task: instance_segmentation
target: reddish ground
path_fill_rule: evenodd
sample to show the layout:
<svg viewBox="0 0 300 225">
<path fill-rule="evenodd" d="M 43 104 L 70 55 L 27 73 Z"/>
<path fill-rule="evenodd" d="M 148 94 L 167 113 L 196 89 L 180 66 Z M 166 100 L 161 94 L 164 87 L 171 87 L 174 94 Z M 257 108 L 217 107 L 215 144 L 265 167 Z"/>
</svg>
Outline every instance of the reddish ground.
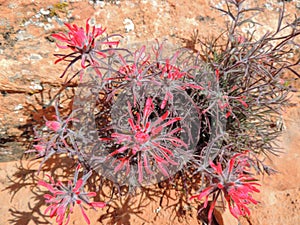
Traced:
<svg viewBox="0 0 300 225">
<path fill-rule="evenodd" d="M 41 115 L 51 115 L 51 110 L 44 110 L 43 107 L 59 89 L 62 81 L 58 78 L 61 72 L 61 65 L 54 65 L 55 58 L 52 54 L 57 50 L 53 41 L 50 36 L 54 32 L 65 29 L 54 16 L 61 19 L 67 17 L 75 23 L 84 25 L 86 18 L 91 17 L 108 29 L 108 33 L 119 33 L 124 35 L 123 44 L 130 44 L 136 42 L 148 42 L 157 38 L 162 39 L 166 37 L 171 44 L 182 46 L 192 46 L 192 34 L 198 28 L 199 37 L 206 38 L 217 33 L 222 29 L 223 17 L 209 6 L 223 1 L 211 0 L 180 1 L 172 0 L 159 1 L 155 0 L 110 1 L 93 5 L 85 1 L 69 1 L 63 4 L 53 0 L 45 1 L 12 0 L 10 1 L 0 0 L 1 15 L 0 20 L 0 138 L 0 161 L 8 161 L 0 163 L 0 224 L 30 225 L 37 224 L 50 224 L 55 220 L 42 216 L 45 206 L 36 184 L 38 178 L 34 176 L 38 166 L 24 160 L 22 166 L 15 156 L 27 149 L 29 125 L 41 121 Z M 283 147 L 283 153 L 278 157 L 271 157 L 268 161 L 279 173 L 270 177 L 266 175 L 259 177 L 262 185 L 260 194 L 256 196 L 260 204 L 253 207 L 251 217 L 241 219 L 241 225 L 264 225 L 268 224 L 277 225 L 293 225 L 300 224 L 299 212 L 300 208 L 300 162 L 299 157 L 300 141 L 300 85 L 299 80 L 293 83 L 295 91 L 291 100 L 296 105 L 287 109 L 283 116 L 283 124 L 286 128 L 282 136 L 278 141 L 279 145 Z M 138 192 L 134 197 L 123 197 L 119 200 L 111 201 L 111 207 L 97 212 L 88 211 L 92 224 L 136 224 L 202 224 L 197 219 L 197 206 L 184 204 L 174 192 L 164 192 L 165 197 L 162 202 L 158 189 L 150 189 L 142 193 Z M 274 30 L 277 24 L 278 9 L 282 1 L 271 1 L 255 0 L 245 2 L 262 6 L 265 10 L 257 19 L 262 25 L 258 31 L 258 35 L 267 30 Z M 292 16 L 299 13 L 300 4 L 299 0 L 286 1 L 286 11 Z M 232 225 L 239 224 L 226 212 L 221 215 L 216 215 L 220 224 Z M 85 224 L 80 213 L 74 213 L 70 224 Z M 69 164 L 61 164 L 63 169 L 67 169 Z M 127 18 L 130 24 L 124 24 Z"/>
</svg>

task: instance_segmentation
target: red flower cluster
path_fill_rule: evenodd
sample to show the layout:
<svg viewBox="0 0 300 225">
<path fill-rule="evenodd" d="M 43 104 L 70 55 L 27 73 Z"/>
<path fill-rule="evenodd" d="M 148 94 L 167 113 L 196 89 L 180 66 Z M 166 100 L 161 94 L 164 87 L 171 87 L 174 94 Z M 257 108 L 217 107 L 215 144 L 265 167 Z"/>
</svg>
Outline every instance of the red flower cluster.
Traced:
<svg viewBox="0 0 300 225">
<path fill-rule="evenodd" d="M 89 66 L 98 66 L 97 55 L 101 57 L 106 57 L 105 50 L 100 50 L 98 44 L 107 45 L 111 48 L 112 46 L 116 46 L 120 43 L 117 41 L 108 41 L 109 36 L 98 42 L 95 40 L 99 37 L 106 31 L 102 27 L 98 28 L 89 25 L 89 19 L 87 19 L 86 24 L 86 28 L 79 27 L 75 24 L 71 25 L 72 24 L 65 23 L 69 30 L 68 35 L 62 33 L 52 34 L 52 36 L 58 40 L 66 43 L 65 46 L 57 44 L 58 47 L 64 49 L 70 48 L 73 52 L 69 54 L 55 54 L 59 59 L 54 62 L 57 63 L 61 61 L 66 61 L 70 62 L 70 63 L 65 70 L 61 76 L 63 77 L 71 65 L 72 65 L 77 61 L 81 59 L 81 67 L 84 69 Z"/>
<path fill-rule="evenodd" d="M 247 171 L 248 166 L 249 168 L 248 160 L 244 154 L 236 154 L 228 163 L 223 171 L 221 163 L 217 163 L 217 165 L 210 161 L 210 165 L 213 169 L 212 175 L 213 175 L 210 185 L 198 194 L 191 197 L 190 199 L 196 198 L 200 201 L 205 196 L 204 208 L 206 208 L 208 204 L 209 195 L 213 194 L 213 200 L 209 210 L 208 217 L 209 221 L 212 222 L 212 215 L 217 199 L 222 192 L 228 204 L 230 211 L 233 216 L 237 218 L 240 216 L 250 215 L 250 211 L 247 205 L 251 203 L 255 204 L 259 203 L 251 197 L 251 193 L 259 191 L 255 186 L 260 184 L 253 182 L 255 179 L 251 177 Z"/>
<path fill-rule="evenodd" d="M 45 194 L 44 197 L 47 203 L 51 204 L 45 209 L 45 214 L 50 211 L 50 217 L 56 216 L 56 222 L 60 225 L 64 224 L 67 225 L 70 219 L 70 213 L 72 213 L 75 204 L 78 204 L 87 223 L 90 224 L 90 221 L 86 214 L 82 205 L 84 203 L 90 206 L 95 209 L 96 207 L 101 208 L 105 207 L 107 203 L 101 202 L 90 202 L 88 197 L 92 197 L 96 196 L 96 192 L 85 192 L 84 187 L 85 183 L 92 173 L 91 171 L 83 176 L 82 178 L 78 179 L 78 175 L 80 166 L 79 164 L 76 169 L 73 181 L 69 181 L 67 185 L 65 185 L 59 181 L 55 183 L 52 177 L 48 176 L 50 180 L 50 183 L 40 180 L 38 184 L 47 188 L 52 194 Z M 65 217 L 66 219 L 65 224 L 64 221 Z"/>
<path fill-rule="evenodd" d="M 116 155 L 126 153 L 124 157 L 114 159 L 113 163 L 120 162 L 115 168 L 115 172 L 121 171 L 125 166 L 127 175 L 130 170 L 130 162 L 133 157 L 137 157 L 138 169 L 138 181 L 143 182 L 143 167 L 147 175 L 149 175 L 153 173 L 150 168 L 154 163 L 163 175 L 169 177 L 169 173 L 164 166 L 177 164 L 173 159 L 173 149 L 180 148 L 187 148 L 187 145 L 181 140 L 174 135 L 182 130 L 180 128 L 168 129 L 169 126 L 182 119 L 179 117 L 169 118 L 169 112 L 167 111 L 161 116 L 154 121 L 150 121 L 150 116 L 154 111 L 154 105 L 151 98 L 147 98 L 142 114 L 137 112 L 135 116 L 132 113 L 132 106 L 128 101 L 128 109 L 130 117 L 128 119 L 129 127 L 122 129 L 124 132 L 114 132 L 111 136 L 117 143 L 123 145 L 121 148 L 117 149 L 108 155 L 108 159 Z"/>
</svg>

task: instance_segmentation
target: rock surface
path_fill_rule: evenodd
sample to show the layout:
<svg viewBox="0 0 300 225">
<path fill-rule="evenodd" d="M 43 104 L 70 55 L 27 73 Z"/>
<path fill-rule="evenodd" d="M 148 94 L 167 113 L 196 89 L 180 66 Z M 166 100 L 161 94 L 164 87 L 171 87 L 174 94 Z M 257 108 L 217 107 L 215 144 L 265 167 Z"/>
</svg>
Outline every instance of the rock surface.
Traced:
<svg viewBox="0 0 300 225">
<path fill-rule="evenodd" d="M 224 20 L 223 16 L 211 9 L 210 5 L 219 6 L 225 3 L 220 0 L 208 0 L 182 1 L 170 0 L 160 1 L 156 0 L 106 1 L 56 1 L 0 0 L 1 17 L 0 22 L 0 139 L 0 161 L 7 161 L 0 164 L 0 198 L 3 203 L 0 207 L 0 224 L 30 225 L 35 224 L 51 224 L 54 220 L 42 216 L 45 206 L 35 184 L 37 180 L 34 174 L 36 167 L 28 166 L 26 160 L 24 164 L 25 170 L 20 169 L 20 162 L 11 160 L 19 158 L 21 153 L 28 149 L 28 140 L 32 139 L 32 126 L 43 121 L 43 116 L 50 117 L 53 113 L 53 107 L 46 107 L 49 103 L 50 99 L 58 93 L 65 79 L 58 79 L 63 69 L 61 64 L 54 65 L 56 58 L 52 55 L 59 50 L 50 35 L 57 32 L 66 30 L 62 22 L 69 22 L 84 25 L 87 18 L 93 18 L 98 23 L 107 28 L 107 34 L 118 33 L 124 36 L 123 45 L 139 42 L 150 42 L 157 38 L 162 39 L 167 38 L 172 45 L 193 47 L 197 48 L 200 44 L 193 46 L 192 35 L 197 28 L 200 37 L 207 38 L 221 31 Z M 300 188 L 299 184 L 300 176 L 299 156 L 300 142 L 300 95 L 299 91 L 294 93 L 293 101 L 297 103 L 298 107 L 288 108 L 284 116 L 286 131 L 279 141 L 285 152 L 279 157 L 272 157 L 271 163 L 280 172 L 273 176 L 259 178 L 262 182 L 261 193 L 257 197 L 261 203 L 257 206 L 253 207 L 251 217 L 241 220 L 241 224 L 257 225 L 272 224 L 282 224 L 289 225 L 300 224 L 299 212 L 300 208 Z M 156 196 L 153 201 L 147 200 L 140 202 L 141 196 L 139 195 L 132 199 L 123 198 L 109 209 L 96 211 L 88 210 L 92 224 L 168 224 L 201 224 L 196 217 L 196 210 L 187 208 L 183 204 L 182 215 L 176 215 L 174 208 L 178 202 L 172 194 L 169 203 L 163 202 L 159 208 L 160 199 Z M 267 0 L 246 1 L 246 4 L 255 4 L 264 8 L 264 12 L 256 19 L 265 26 L 260 27 L 258 33 L 275 29 L 277 22 L 278 10 L 283 1 Z M 299 0 L 286 1 L 286 10 L 290 15 L 299 14 Z M 80 212 L 74 215 L 71 224 L 85 224 Z M 224 224 L 238 224 L 231 216 L 225 213 L 224 217 Z M 300 90 L 300 83 L 296 81 L 294 90 Z M 77 83 L 72 83 L 69 91 L 71 96 L 72 88 Z M 64 106 L 67 110 L 68 100 Z"/>
</svg>

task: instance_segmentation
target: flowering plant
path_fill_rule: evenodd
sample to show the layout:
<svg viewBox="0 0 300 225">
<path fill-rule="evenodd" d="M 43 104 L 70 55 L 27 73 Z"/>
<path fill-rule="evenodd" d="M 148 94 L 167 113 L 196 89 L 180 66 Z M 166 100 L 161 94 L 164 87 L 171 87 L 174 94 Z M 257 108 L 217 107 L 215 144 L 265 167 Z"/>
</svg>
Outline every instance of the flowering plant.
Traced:
<svg viewBox="0 0 300 225">
<path fill-rule="evenodd" d="M 67 54 L 55 54 L 59 59 L 56 60 L 55 63 L 62 61 L 70 62 L 61 76 L 62 77 L 66 74 L 67 70 L 76 62 L 81 59 L 81 67 L 84 69 L 89 66 L 99 66 L 98 60 L 99 61 L 98 57 L 106 57 L 105 52 L 109 49 L 100 49 L 101 45 L 108 45 L 110 50 L 111 46 L 116 46 L 120 43 L 117 41 L 108 41 L 109 37 L 105 37 L 99 41 L 95 40 L 102 35 L 106 31 L 102 27 L 98 28 L 89 24 L 90 19 L 87 19 L 86 24 L 86 28 L 79 27 L 75 24 L 71 25 L 72 24 L 65 23 L 69 30 L 68 35 L 61 33 L 52 34 L 52 37 L 62 42 L 66 42 L 66 46 L 57 44 L 58 47 L 64 49 L 70 49 L 74 52 Z"/>
<path fill-rule="evenodd" d="M 73 181 L 69 181 L 66 185 L 59 181 L 55 183 L 52 177 L 48 176 L 50 183 L 47 183 L 41 179 L 38 184 L 47 188 L 52 194 L 45 194 L 44 197 L 46 199 L 46 203 L 50 204 L 45 211 L 45 213 L 50 212 L 50 217 L 56 216 L 56 222 L 60 225 L 69 223 L 70 217 L 70 213 L 72 213 L 75 203 L 79 206 L 87 224 L 90 224 L 90 221 L 83 208 L 83 204 L 87 204 L 89 206 L 93 208 L 101 208 L 105 207 L 106 203 L 102 202 L 90 202 L 88 197 L 92 197 L 96 196 L 96 192 L 87 192 L 84 190 L 84 186 L 89 177 L 92 175 L 92 171 L 89 172 L 82 177 L 78 179 L 79 170 L 80 168 L 80 163 L 76 168 Z M 66 219 L 65 223 L 64 223 L 65 217 Z"/>
<path fill-rule="evenodd" d="M 161 173 L 168 177 L 169 175 L 168 171 L 164 168 L 164 165 L 172 164 L 177 166 L 177 164 L 173 159 L 175 151 L 179 151 L 183 148 L 187 148 L 187 145 L 183 141 L 176 137 L 176 133 L 180 132 L 182 128 L 176 128 L 168 130 L 168 132 L 163 133 L 164 129 L 181 120 L 180 117 L 169 118 L 169 113 L 167 110 L 163 115 L 152 122 L 150 121 L 150 117 L 154 110 L 154 105 L 151 98 L 147 98 L 143 112 L 143 113 L 136 113 L 135 117 L 133 116 L 131 103 L 128 101 L 128 109 L 130 118 L 128 120 L 129 127 L 122 129 L 122 133 L 116 132 L 111 134 L 111 138 L 116 140 L 117 143 L 123 145 L 122 147 L 115 150 L 107 156 L 108 158 L 121 153 L 127 152 L 126 156 L 120 158 L 114 159 L 113 165 L 116 161 L 121 162 L 114 168 L 115 172 L 119 171 L 126 165 L 126 173 L 129 174 L 130 168 L 130 161 L 135 157 L 137 158 L 138 170 L 138 180 L 141 184 L 143 180 L 143 167 L 148 175 L 153 173 L 150 168 L 155 164 Z"/>
<path fill-rule="evenodd" d="M 254 186 L 260 185 L 254 182 L 256 179 L 250 176 L 248 169 L 250 165 L 248 162 L 248 159 L 245 154 L 235 154 L 229 161 L 223 171 L 222 165 L 219 161 L 216 166 L 213 162 L 210 162 L 210 165 L 213 171 L 209 170 L 206 172 L 209 174 L 208 178 L 210 179 L 208 187 L 207 187 L 198 194 L 194 195 L 190 199 L 196 198 L 200 201 L 205 196 L 205 202 L 203 208 L 206 208 L 208 204 L 209 196 L 213 194 L 213 199 L 209 210 L 208 219 L 211 223 L 212 219 L 212 213 L 216 204 L 217 199 L 222 192 L 228 204 L 231 214 L 235 217 L 241 216 L 250 215 L 250 211 L 247 206 L 247 205 L 252 203 L 257 205 L 257 201 L 252 198 L 251 193 L 260 191 Z"/>
<path fill-rule="evenodd" d="M 282 27 L 283 10 L 280 14 L 277 30 L 266 34 L 257 40 L 252 33 L 245 34 L 241 32 L 242 25 L 252 22 L 247 13 L 258 10 L 257 8 L 242 8 L 243 1 L 226 0 L 226 9 L 216 8 L 231 18 L 231 24 L 223 34 L 224 41 L 217 38 L 212 42 L 205 43 L 195 36 L 194 43 L 202 43 L 202 49 L 178 49 L 164 56 L 165 45 L 157 40 L 149 50 L 144 44 L 133 51 L 126 48 L 117 48 L 119 41 L 111 39 L 122 36 L 116 34 L 100 38 L 104 33 L 105 29 L 90 25 L 90 18 L 86 22 L 85 29 L 76 25 L 65 24 L 69 30 L 67 34 L 59 33 L 52 36 L 67 45 L 56 45 L 60 48 L 71 50 L 69 54 L 55 54 L 59 59 L 54 62 L 69 61 L 61 77 L 71 70 L 73 80 L 79 74 L 78 94 L 74 96 L 72 113 L 64 117 L 60 115 L 58 102 L 55 106 L 57 114 L 36 132 L 35 148 L 26 152 L 37 152 L 37 158 L 43 158 L 41 165 L 56 154 L 69 157 L 80 165 L 76 169 L 74 179 L 66 185 L 61 182 L 55 182 L 49 175 L 50 183 L 40 180 L 39 185 L 46 187 L 52 194 L 45 194 L 46 202 L 50 204 L 46 211 L 51 217 L 55 216 L 58 224 L 68 223 L 75 204 L 79 205 L 87 224 L 91 223 L 84 212 L 83 203 L 94 208 L 103 208 L 107 204 L 102 202 L 90 202 L 88 197 L 94 197 L 97 193 L 84 191 L 84 186 L 94 170 L 102 178 L 111 180 L 119 191 L 124 186 L 131 188 L 156 183 L 160 187 L 162 182 L 168 182 L 174 187 L 181 186 L 187 200 L 206 198 L 202 210 L 208 207 L 208 200 L 212 200 L 207 216 L 210 224 L 218 199 L 225 199 L 232 215 L 237 218 L 250 215 L 249 204 L 257 204 L 252 195 L 259 185 L 250 170 L 261 173 L 270 171 L 259 156 L 278 152 L 272 143 L 280 133 L 274 122 L 283 106 L 288 105 L 287 97 L 289 89 L 282 80 L 281 71 L 288 70 L 300 76 L 293 68 L 298 63 L 290 63 L 282 59 L 292 50 L 288 47 L 300 33 L 298 27 L 293 23 Z M 77 71 L 72 70 L 78 60 L 82 67 Z M 85 175 L 78 179 L 79 167 L 83 168 Z M 281 31 L 292 29 L 289 34 L 281 37 Z M 115 194 L 113 189 L 111 199 Z"/>
</svg>

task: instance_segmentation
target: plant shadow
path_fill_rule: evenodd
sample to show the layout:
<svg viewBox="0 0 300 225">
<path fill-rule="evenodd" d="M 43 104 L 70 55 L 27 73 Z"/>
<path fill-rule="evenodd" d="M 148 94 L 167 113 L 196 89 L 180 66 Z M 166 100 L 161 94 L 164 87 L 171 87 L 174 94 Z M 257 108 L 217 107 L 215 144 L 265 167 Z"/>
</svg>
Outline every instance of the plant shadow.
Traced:
<svg viewBox="0 0 300 225">
<path fill-rule="evenodd" d="M 43 165 L 40 173 L 38 175 L 39 164 L 40 166 L 40 160 L 25 160 L 21 159 L 15 166 L 17 170 L 11 175 L 7 175 L 8 184 L 1 191 L 3 194 L 7 193 L 10 197 L 10 202 L 12 206 L 9 210 L 10 217 L 8 218 L 9 224 L 19 225 L 36 224 L 50 224 L 49 216 L 46 216 L 43 211 L 43 206 L 46 206 L 45 200 L 43 196 L 46 192 L 42 191 L 37 184 L 38 182 L 46 173 L 57 179 L 58 177 L 63 180 L 67 180 L 70 176 L 69 172 L 73 166 L 75 170 L 74 162 L 70 159 L 54 156 L 45 163 Z M 23 203 L 26 201 L 27 205 Z"/>
<path fill-rule="evenodd" d="M 98 212 L 99 218 L 96 220 L 101 224 L 131 225 L 133 221 L 138 221 L 142 224 L 153 223 L 158 222 L 163 214 L 167 212 L 169 224 L 178 223 L 188 224 L 188 219 L 197 217 L 197 207 L 189 201 L 188 197 L 199 188 L 198 179 L 191 174 L 184 176 L 179 171 L 172 179 L 163 181 L 157 184 L 145 187 L 138 187 L 132 190 L 125 186 L 120 187 L 95 172 L 87 182 L 87 190 L 98 193 L 92 201 L 103 201 L 107 202 L 107 206 Z M 56 155 L 54 155 L 42 165 L 40 174 L 37 174 L 41 159 L 26 160 L 22 160 L 16 165 L 17 169 L 11 176 L 8 176 L 9 184 L 2 191 L 8 192 L 11 198 L 11 202 L 18 200 L 19 196 L 25 193 L 30 193 L 21 201 L 28 201 L 26 208 L 16 205 L 9 209 L 9 224 L 19 225 L 38 224 L 49 224 L 51 219 L 43 213 L 46 206 L 45 200 L 43 196 L 47 191 L 42 190 L 37 186 L 38 180 L 48 174 L 56 180 L 60 180 L 64 182 L 72 179 L 77 163 L 72 159 Z M 201 225 L 200 218 L 197 219 Z"/>
<path fill-rule="evenodd" d="M 188 220 L 193 217 L 196 218 L 197 211 L 197 207 L 190 202 L 188 197 L 194 190 L 186 188 L 186 181 L 183 181 L 181 171 L 170 180 L 166 180 L 146 187 L 137 187 L 136 189 L 132 190 L 125 186 L 119 187 L 111 185 L 109 186 L 114 188 L 110 193 L 110 197 L 108 193 L 105 195 L 109 198 L 108 205 L 104 214 L 99 217 L 98 221 L 103 224 L 129 225 L 134 221 L 139 221 L 140 224 L 159 223 L 161 216 L 168 217 L 169 224 L 179 224 L 177 223 L 189 224 Z M 199 183 L 196 183 L 188 186 L 198 188 Z M 102 187 L 101 192 L 105 192 L 106 188 L 103 186 L 107 184 L 106 182 Z M 188 182 L 192 182 L 191 178 Z"/>
</svg>

